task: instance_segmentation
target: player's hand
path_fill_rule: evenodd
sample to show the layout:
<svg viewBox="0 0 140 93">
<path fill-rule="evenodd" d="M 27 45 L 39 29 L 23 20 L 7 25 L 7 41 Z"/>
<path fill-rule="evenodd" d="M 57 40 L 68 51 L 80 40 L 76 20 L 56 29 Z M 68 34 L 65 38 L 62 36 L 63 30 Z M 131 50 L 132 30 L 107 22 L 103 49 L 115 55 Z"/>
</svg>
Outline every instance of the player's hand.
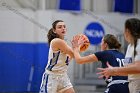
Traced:
<svg viewBox="0 0 140 93">
<path fill-rule="evenodd" d="M 81 37 L 83 36 L 77 35 L 75 36 L 74 36 L 71 42 L 72 44 L 73 49 L 74 48 L 79 48 L 83 43 L 84 45 L 85 40 Z"/>
<path fill-rule="evenodd" d="M 72 47 L 75 48 L 79 47 L 78 42 L 79 36 L 77 35 L 75 36 L 74 36 L 71 42 L 72 43 Z"/>
<path fill-rule="evenodd" d="M 107 64 L 108 68 L 96 68 L 101 71 L 96 74 L 100 75 L 99 78 L 101 78 L 105 77 L 107 80 L 112 74 L 113 76 L 113 73 L 114 71 L 112 66 L 107 62 Z"/>
</svg>

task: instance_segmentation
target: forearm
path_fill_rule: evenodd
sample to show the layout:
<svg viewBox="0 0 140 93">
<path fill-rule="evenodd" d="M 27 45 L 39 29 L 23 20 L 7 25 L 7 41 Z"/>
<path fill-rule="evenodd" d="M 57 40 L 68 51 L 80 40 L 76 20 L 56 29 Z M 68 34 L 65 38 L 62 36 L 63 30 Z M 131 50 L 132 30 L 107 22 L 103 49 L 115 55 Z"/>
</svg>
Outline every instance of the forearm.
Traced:
<svg viewBox="0 0 140 93">
<path fill-rule="evenodd" d="M 74 48 L 73 50 L 76 62 L 79 64 L 82 64 L 94 62 L 98 62 L 98 61 L 97 57 L 93 54 L 92 54 L 85 56 L 82 57 L 79 52 L 79 48 Z"/>
<path fill-rule="evenodd" d="M 113 76 L 128 76 L 128 70 L 127 72 L 128 68 L 124 67 L 114 67 L 112 73 Z"/>
<path fill-rule="evenodd" d="M 73 51 L 74 57 L 76 62 L 80 64 L 82 64 L 82 60 L 81 56 L 79 52 L 79 48 L 74 48 Z"/>
<path fill-rule="evenodd" d="M 140 74 L 140 69 L 139 65 L 140 67 L 140 62 L 135 62 L 137 63 L 126 65 L 128 66 L 122 67 L 115 67 L 113 68 L 114 74 L 115 75 L 119 75 L 119 76 L 123 75 L 134 74 Z"/>
</svg>

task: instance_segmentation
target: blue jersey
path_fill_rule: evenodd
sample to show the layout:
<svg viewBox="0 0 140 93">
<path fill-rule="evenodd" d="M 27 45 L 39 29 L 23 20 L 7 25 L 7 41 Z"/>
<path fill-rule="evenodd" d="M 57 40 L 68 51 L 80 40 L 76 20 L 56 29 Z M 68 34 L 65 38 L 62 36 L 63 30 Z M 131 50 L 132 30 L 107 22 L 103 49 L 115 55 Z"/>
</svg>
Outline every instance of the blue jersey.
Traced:
<svg viewBox="0 0 140 93">
<path fill-rule="evenodd" d="M 99 61 L 101 61 L 103 69 L 104 68 L 106 68 L 107 67 L 106 62 L 109 62 L 110 65 L 114 67 L 120 67 L 124 66 L 124 64 L 123 60 L 125 59 L 125 55 L 117 50 L 107 50 L 103 51 L 97 52 L 95 54 Z M 109 77 L 111 78 L 107 80 L 107 84 L 108 83 L 114 80 L 127 80 L 128 79 L 127 76 L 111 76 L 113 77 Z"/>
</svg>

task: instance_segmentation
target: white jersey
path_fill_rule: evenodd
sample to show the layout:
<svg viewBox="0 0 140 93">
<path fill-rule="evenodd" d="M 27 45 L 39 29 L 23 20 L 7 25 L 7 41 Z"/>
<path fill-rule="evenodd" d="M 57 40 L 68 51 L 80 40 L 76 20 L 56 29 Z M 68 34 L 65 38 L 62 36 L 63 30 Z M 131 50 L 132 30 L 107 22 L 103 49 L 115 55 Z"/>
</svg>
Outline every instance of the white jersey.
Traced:
<svg viewBox="0 0 140 93">
<path fill-rule="evenodd" d="M 62 73 L 67 72 L 69 61 L 69 56 L 68 56 L 60 51 L 61 50 L 55 51 L 53 51 L 51 47 L 51 43 L 50 46 L 48 59 L 48 62 L 46 68 L 47 71 L 55 72 L 59 73 L 59 72 L 61 73 L 64 72 Z"/>
<path fill-rule="evenodd" d="M 138 39 L 137 46 L 136 47 L 136 51 L 137 53 L 135 57 L 134 56 L 134 45 L 130 45 L 128 46 L 125 58 L 125 60 L 126 60 L 128 61 L 124 61 L 128 64 L 136 61 L 140 61 L 140 39 Z M 140 74 L 129 74 L 128 77 L 129 80 L 139 80 L 140 78 Z"/>
<path fill-rule="evenodd" d="M 67 74 L 68 65 L 70 60 L 69 61 L 69 56 L 68 56 L 60 51 L 61 50 L 55 51 L 53 51 L 51 46 L 53 45 L 50 44 L 49 54 L 48 57 L 48 61 L 47 65 L 45 69 L 46 69 L 44 73 L 42 78 L 42 82 L 40 88 L 40 92 L 38 93 L 62 93 L 68 89 L 73 87 Z"/>
</svg>

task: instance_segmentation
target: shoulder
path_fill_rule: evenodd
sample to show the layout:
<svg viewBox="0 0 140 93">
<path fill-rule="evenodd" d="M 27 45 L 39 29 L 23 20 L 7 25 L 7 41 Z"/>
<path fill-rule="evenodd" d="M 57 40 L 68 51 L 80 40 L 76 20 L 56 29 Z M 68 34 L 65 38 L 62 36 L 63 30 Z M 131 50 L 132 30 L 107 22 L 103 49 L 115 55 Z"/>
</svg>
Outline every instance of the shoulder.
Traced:
<svg viewBox="0 0 140 93">
<path fill-rule="evenodd" d="M 108 50 L 108 54 L 115 55 L 120 55 L 125 56 L 125 54 L 124 54 L 120 51 L 116 49 L 112 50 Z"/>
<path fill-rule="evenodd" d="M 118 54 L 122 54 L 122 53 L 116 50 L 103 50 L 105 51 L 100 51 L 95 53 L 96 56 L 103 57 L 110 57 L 114 55 L 120 53 Z M 116 52 L 117 52 L 117 53 L 116 54 Z"/>
<path fill-rule="evenodd" d="M 97 54 L 106 54 L 110 51 L 106 50 L 103 50 L 105 51 L 99 51 L 95 53 Z"/>
<path fill-rule="evenodd" d="M 50 44 L 50 47 L 52 47 L 52 49 L 56 51 L 57 50 L 58 50 L 62 47 L 66 46 L 66 42 L 62 39 L 58 38 L 56 38 L 52 40 Z"/>
<path fill-rule="evenodd" d="M 107 55 L 107 51 L 106 50 L 104 51 L 100 51 L 93 53 L 97 56 L 95 57 L 102 57 L 106 55 Z"/>
<path fill-rule="evenodd" d="M 58 43 L 63 42 L 65 41 L 59 38 L 56 38 L 52 40 L 51 43 L 51 44 L 54 43 Z"/>
<path fill-rule="evenodd" d="M 57 38 L 56 38 L 51 41 L 51 45 L 56 45 L 54 46 L 60 45 L 64 45 L 66 43 L 63 39 Z"/>
<path fill-rule="evenodd" d="M 99 61 L 104 62 L 108 59 L 108 58 L 112 58 L 112 55 L 106 50 L 102 51 L 101 51 L 94 53 L 96 57 L 97 57 Z M 111 56 L 111 57 L 110 57 L 110 56 Z"/>
</svg>

